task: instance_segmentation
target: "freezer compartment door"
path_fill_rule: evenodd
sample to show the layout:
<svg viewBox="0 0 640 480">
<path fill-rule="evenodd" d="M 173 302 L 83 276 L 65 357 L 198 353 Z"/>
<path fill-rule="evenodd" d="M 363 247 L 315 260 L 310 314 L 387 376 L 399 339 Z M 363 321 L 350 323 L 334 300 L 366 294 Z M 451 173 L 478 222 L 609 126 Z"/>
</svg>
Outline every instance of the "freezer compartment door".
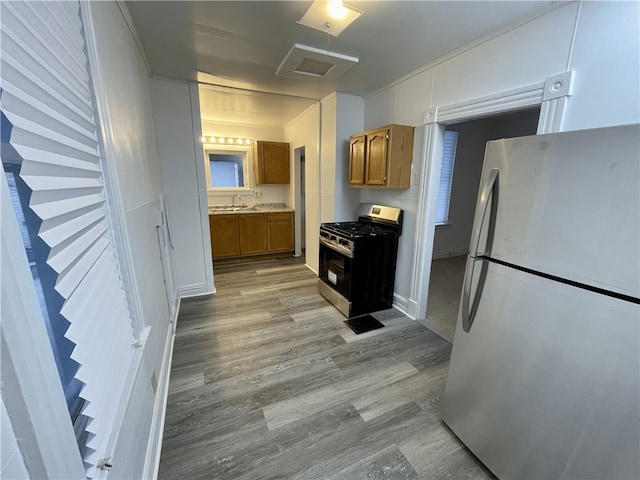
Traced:
<svg viewBox="0 0 640 480">
<path fill-rule="evenodd" d="M 640 306 L 544 279 L 485 261 L 488 265 L 484 288 L 479 298 L 473 326 L 468 333 L 462 329 L 462 318 L 458 319 L 446 389 L 443 420 L 483 463 L 501 479 L 618 479 L 637 478 L 640 467 L 639 462 L 640 374 L 639 370 Z"/>
<path fill-rule="evenodd" d="M 480 190 L 498 170 L 496 189 L 490 199 L 491 205 L 485 219 L 478 253 L 533 270 L 638 298 L 640 294 L 640 177 L 638 156 L 640 151 L 640 125 L 623 126 L 499 140 L 487 143 Z M 492 241 L 487 243 L 486 234 L 492 220 L 495 224 Z M 485 208 L 479 200 L 475 220 L 480 221 Z"/>
</svg>

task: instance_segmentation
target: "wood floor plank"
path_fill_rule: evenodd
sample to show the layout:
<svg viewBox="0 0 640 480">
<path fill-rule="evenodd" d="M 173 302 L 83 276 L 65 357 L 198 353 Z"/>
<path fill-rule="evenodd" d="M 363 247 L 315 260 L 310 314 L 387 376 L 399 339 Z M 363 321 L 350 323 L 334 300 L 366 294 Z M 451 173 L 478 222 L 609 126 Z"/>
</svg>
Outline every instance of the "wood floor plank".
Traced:
<svg viewBox="0 0 640 480">
<path fill-rule="evenodd" d="M 231 479 L 235 480 L 278 479 L 404 479 L 465 478 L 481 480 L 494 478 L 439 420 L 451 344 L 393 308 L 373 314 L 385 327 L 356 336 L 344 323 L 345 317 L 317 293 L 317 278 L 299 259 L 279 258 L 216 265 L 214 295 L 183 299 L 178 319 L 159 473 L 160 479 Z"/>
<path fill-rule="evenodd" d="M 361 393 L 366 394 L 402 379 L 414 375 L 418 371 L 409 362 L 401 362 L 377 370 L 364 372 L 354 369 L 350 372 L 340 372 L 343 374 L 334 376 L 334 381 L 327 385 L 317 387 L 313 391 L 289 398 L 263 408 L 264 415 L 270 429 L 275 429 L 296 421 L 309 415 L 321 411 L 348 400 Z"/>
</svg>

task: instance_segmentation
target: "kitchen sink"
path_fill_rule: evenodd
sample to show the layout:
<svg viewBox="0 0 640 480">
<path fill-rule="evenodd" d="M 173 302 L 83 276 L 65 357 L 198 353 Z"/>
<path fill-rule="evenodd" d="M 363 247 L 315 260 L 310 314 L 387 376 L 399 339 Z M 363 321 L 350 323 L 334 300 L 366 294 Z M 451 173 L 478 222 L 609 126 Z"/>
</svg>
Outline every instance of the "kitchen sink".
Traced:
<svg viewBox="0 0 640 480">
<path fill-rule="evenodd" d="M 255 210 L 254 205 L 214 205 L 208 207 L 209 212 L 214 213 L 212 212 L 234 211 L 238 211 Z"/>
</svg>

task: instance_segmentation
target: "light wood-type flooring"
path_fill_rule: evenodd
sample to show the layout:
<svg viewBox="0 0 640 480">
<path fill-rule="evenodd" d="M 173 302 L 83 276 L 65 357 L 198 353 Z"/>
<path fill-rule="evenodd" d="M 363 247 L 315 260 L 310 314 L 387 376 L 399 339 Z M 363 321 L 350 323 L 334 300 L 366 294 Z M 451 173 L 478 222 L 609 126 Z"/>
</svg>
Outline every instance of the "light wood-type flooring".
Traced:
<svg viewBox="0 0 640 480">
<path fill-rule="evenodd" d="M 160 479 L 223 479 L 246 480 L 289 479 L 481 479 L 494 478 L 442 423 L 440 416 L 451 346 L 447 341 L 393 309 L 374 314 L 386 327 L 356 336 L 343 322 L 345 318 L 317 293 L 317 277 L 301 261 L 292 258 L 217 266 L 215 272 L 216 295 L 183 300 L 177 325 L 159 475 Z"/>
<path fill-rule="evenodd" d="M 428 296 L 427 317 L 425 321 L 426 326 L 447 340 L 452 343 L 454 338 L 459 304 L 462 290 L 467 255 L 442 259 L 434 260 L 431 265 L 431 270 Z"/>
</svg>

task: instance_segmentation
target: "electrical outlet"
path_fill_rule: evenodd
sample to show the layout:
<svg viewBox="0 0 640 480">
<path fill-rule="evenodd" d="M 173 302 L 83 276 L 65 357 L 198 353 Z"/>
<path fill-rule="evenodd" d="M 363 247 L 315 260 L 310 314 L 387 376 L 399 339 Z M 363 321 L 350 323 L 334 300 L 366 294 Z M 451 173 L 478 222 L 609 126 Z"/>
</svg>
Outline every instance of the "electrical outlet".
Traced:
<svg viewBox="0 0 640 480">
<path fill-rule="evenodd" d="M 254 189 L 254 197 L 256 197 L 257 198 L 262 196 L 262 194 L 261 190 L 257 189 Z"/>
<path fill-rule="evenodd" d="M 419 185 L 420 183 L 420 174 L 418 173 L 414 173 L 413 176 L 413 181 L 414 185 Z"/>
</svg>

